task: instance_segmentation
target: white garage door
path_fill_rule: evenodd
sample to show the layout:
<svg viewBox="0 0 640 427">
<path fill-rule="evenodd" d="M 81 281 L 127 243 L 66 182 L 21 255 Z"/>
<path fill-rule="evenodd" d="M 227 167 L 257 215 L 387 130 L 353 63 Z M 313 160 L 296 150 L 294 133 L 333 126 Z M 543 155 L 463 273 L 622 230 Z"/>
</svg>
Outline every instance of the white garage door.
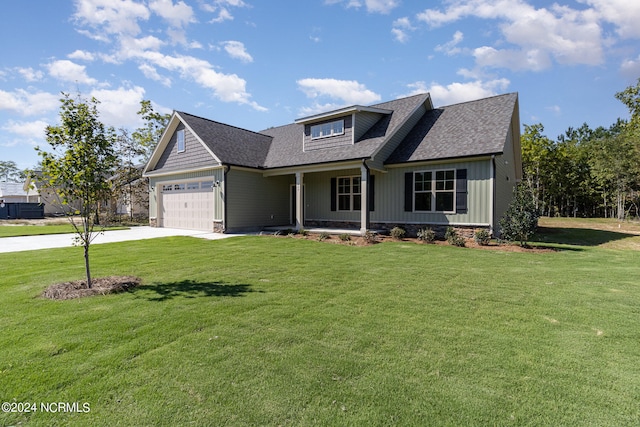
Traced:
<svg viewBox="0 0 640 427">
<path fill-rule="evenodd" d="M 162 185 L 160 226 L 170 228 L 193 229 L 197 230 L 212 231 L 213 227 L 214 206 L 213 205 L 213 192 L 211 186 L 212 182 L 199 182 L 181 183 Z"/>
</svg>

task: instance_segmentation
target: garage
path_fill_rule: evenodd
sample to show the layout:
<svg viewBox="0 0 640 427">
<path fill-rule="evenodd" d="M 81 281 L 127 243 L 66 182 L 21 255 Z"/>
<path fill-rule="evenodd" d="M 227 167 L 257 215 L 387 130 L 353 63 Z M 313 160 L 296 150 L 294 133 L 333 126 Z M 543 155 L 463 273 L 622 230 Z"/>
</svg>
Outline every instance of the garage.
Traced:
<svg viewBox="0 0 640 427">
<path fill-rule="evenodd" d="M 161 199 L 160 202 L 161 209 L 160 222 L 160 227 L 201 230 L 210 232 L 213 230 L 214 204 L 213 181 L 202 181 L 200 182 L 170 183 L 162 185 Z"/>
</svg>

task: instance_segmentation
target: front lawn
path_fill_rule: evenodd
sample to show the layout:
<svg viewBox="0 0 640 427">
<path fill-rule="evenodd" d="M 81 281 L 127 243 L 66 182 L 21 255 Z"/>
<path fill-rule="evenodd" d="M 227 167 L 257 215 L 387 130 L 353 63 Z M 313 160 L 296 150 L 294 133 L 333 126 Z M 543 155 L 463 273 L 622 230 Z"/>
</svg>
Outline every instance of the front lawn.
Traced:
<svg viewBox="0 0 640 427">
<path fill-rule="evenodd" d="M 128 293 L 65 301 L 47 301 L 37 297 L 50 283 L 83 278 L 82 248 L 69 248 L 22 253 L 17 263 L 14 254 L 0 254 L 0 402 L 76 402 L 89 404 L 90 412 L 58 413 L 0 413 L 0 425 L 214 425 L 218 426 L 297 425 L 431 425 L 636 425 L 640 417 L 640 327 L 640 274 L 637 251 L 610 250 L 589 246 L 544 253 L 506 252 L 401 242 L 355 247 L 305 240 L 254 236 L 212 241 L 178 237 L 93 246 L 93 276 L 132 275 L 142 277 L 144 285 Z"/>
</svg>

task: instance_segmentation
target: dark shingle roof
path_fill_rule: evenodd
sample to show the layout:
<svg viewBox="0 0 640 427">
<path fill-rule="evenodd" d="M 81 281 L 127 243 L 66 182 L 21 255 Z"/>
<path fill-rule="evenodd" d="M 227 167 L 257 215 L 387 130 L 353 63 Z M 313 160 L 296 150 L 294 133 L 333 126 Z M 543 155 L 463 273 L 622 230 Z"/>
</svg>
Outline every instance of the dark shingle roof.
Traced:
<svg viewBox="0 0 640 427">
<path fill-rule="evenodd" d="M 405 121 L 409 114 L 429 98 L 428 93 L 413 96 L 371 106 L 382 109 L 394 110 L 392 114 L 383 117 L 354 144 L 322 150 L 316 150 L 304 152 L 302 142 L 304 126 L 300 124 L 292 124 L 265 130 L 260 133 L 274 137 L 264 167 L 273 168 L 351 160 L 371 157 L 383 143 L 389 135 L 393 134 Z"/>
<path fill-rule="evenodd" d="M 503 152 L 517 99 L 517 92 L 434 109 L 426 113 L 398 147 L 384 163 L 388 164 L 465 157 L 481 155 L 497 154 Z"/>
<path fill-rule="evenodd" d="M 263 167 L 272 139 L 270 136 L 235 127 L 188 114 L 183 112 L 177 112 L 184 121 L 220 160 L 222 163 L 257 168 Z"/>
</svg>

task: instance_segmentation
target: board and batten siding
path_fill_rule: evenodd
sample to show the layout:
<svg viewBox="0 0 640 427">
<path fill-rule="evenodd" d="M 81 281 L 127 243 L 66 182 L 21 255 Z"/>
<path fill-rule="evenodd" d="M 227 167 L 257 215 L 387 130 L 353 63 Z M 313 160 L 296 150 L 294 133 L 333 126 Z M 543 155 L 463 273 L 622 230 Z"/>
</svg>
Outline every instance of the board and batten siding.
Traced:
<svg viewBox="0 0 640 427">
<path fill-rule="evenodd" d="M 156 219 L 158 215 L 158 204 L 160 196 L 162 192 L 162 186 L 166 184 L 176 184 L 198 181 L 207 181 L 220 182 L 220 185 L 213 187 L 214 197 L 214 221 L 221 221 L 223 218 L 223 203 L 222 192 L 224 175 L 222 168 L 208 170 L 155 177 L 149 177 L 149 184 L 151 189 L 149 197 L 149 216 Z"/>
<path fill-rule="evenodd" d="M 214 166 L 218 164 L 209 151 L 205 148 L 189 130 L 185 128 L 184 124 L 180 123 L 173 134 L 160 158 L 154 168 L 154 170 L 162 170 L 196 168 L 206 166 Z M 185 151 L 177 153 L 177 133 L 180 129 L 185 131 Z"/>
<path fill-rule="evenodd" d="M 442 224 L 480 226 L 489 226 L 491 219 L 491 159 L 484 160 L 428 165 L 423 166 L 415 165 L 397 168 L 389 168 L 387 173 L 371 172 L 375 177 L 374 208 L 370 215 L 370 222 L 375 223 L 404 224 Z M 442 169 L 467 169 L 467 213 L 447 213 L 404 212 L 405 172 L 444 170 Z M 360 169 L 304 174 L 306 208 L 305 219 L 319 221 L 332 221 L 360 223 L 360 211 L 331 211 L 331 178 L 350 176 L 360 176 Z"/>
<path fill-rule="evenodd" d="M 295 177 L 291 175 L 264 177 L 261 171 L 255 172 L 232 167 L 228 172 L 226 185 L 227 197 L 226 201 L 227 205 L 226 229 L 230 231 L 248 229 L 257 229 L 268 226 L 288 225 L 290 220 L 290 186 L 295 183 Z"/>
</svg>

